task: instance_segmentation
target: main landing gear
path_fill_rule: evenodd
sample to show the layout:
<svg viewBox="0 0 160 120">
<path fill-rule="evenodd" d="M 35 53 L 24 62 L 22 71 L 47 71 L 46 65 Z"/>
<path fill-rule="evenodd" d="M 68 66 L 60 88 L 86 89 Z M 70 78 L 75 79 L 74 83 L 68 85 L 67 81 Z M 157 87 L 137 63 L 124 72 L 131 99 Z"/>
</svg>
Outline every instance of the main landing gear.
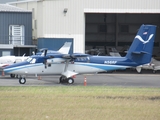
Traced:
<svg viewBox="0 0 160 120">
<path fill-rule="evenodd" d="M 10 74 L 11 79 L 12 78 L 15 78 L 16 75 L 14 74 Z"/>
<path fill-rule="evenodd" d="M 66 78 L 65 76 L 61 76 L 59 80 L 59 83 L 64 83 L 73 84 L 74 83 L 74 79 L 72 77 Z"/>
</svg>

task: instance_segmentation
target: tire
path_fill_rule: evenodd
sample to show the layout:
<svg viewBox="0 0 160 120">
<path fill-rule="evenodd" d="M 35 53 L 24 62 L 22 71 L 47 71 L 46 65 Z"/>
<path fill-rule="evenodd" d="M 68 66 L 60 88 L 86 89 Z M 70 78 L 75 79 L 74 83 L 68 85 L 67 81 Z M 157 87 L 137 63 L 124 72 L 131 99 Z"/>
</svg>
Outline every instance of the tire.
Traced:
<svg viewBox="0 0 160 120">
<path fill-rule="evenodd" d="M 74 83 L 74 79 L 70 77 L 69 79 L 68 77 L 68 84 L 73 84 Z"/>
<path fill-rule="evenodd" d="M 63 82 L 63 78 L 62 75 L 59 79 L 59 83 L 62 83 Z"/>
<path fill-rule="evenodd" d="M 26 83 L 26 79 L 24 78 L 19 78 L 19 83 L 21 84 L 25 84 Z"/>
<path fill-rule="evenodd" d="M 15 78 L 15 74 L 10 74 L 10 76 L 11 78 Z"/>
<path fill-rule="evenodd" d="M 59 83 L 65 83 L 66 81 L 66 77 L 65 76 L 61 76 L 59 79 Z"/>
</svg>

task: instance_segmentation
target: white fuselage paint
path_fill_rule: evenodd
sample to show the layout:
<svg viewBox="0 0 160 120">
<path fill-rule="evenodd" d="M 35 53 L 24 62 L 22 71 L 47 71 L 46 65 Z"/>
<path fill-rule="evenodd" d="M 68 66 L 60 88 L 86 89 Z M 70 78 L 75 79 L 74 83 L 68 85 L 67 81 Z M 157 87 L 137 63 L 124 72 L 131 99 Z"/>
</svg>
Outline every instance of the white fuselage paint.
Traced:
<svg viewBox="0 0 160 120">
<path fill-rule="evenodd" d="M 46 66 L 42 63 L 37 63 L 39 64 L 30 64 L 22 66 L 11 68 L 7 69 L 12 71 L 8 72 L 9 73 L 22 74 L 20 75 L 31 74 L 62 74 L 64 72 L 65 68 L 65 63 L 53 64 L 49 65 L 48 63 Z M 117 68 L 122 69 L 124 69 L 128 67 L 126 66 L 113 65 L 99 64 L 95 64 L 79 63 L 75 63 L 73 64 L 69 64 L 67 70 L 70 71 L 75 72 L 80 74 L 87 73 L 92 73 L 105 71 L 105 70 L 100 67 L 106 67 L 106 68 L 106 72 L 108 67 L 108 70 L 117 70 Z M 94 67 L 97 66 L 99 67 Z"/>
</svg>

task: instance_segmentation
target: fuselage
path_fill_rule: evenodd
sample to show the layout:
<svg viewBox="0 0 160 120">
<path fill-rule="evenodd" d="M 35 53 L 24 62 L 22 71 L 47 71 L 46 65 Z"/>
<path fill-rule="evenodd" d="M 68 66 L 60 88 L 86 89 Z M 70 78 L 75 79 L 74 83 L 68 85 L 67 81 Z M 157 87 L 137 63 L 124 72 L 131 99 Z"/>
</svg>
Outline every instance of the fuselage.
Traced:
<svg viewBox="0 0 160 120">
<path fill-rule="evenodd" d="M 77 58 L 69 62 L 69 63 L 67 66 L 67 70 L 75 72 L 80 74 L 83 73 L 90 73 L 97 72 L 110 71 L 120 69 L 125 69 L 131 67 L 137 66 L 137 64 L 131 61 L 124 57 L 115 57 L 97 56 L 91 56 L 87 57 L 83 57 Z M 22 74 L 20 75 L 29 74 L 62 74 L 64 71 L 66 66 L 66 62 L 65 59 L 61 58 L 53 58 L 46 61 L 46 59 L 42 57 L 42 58 L 37 57 L 35 57 L 30 58 L 26 61 L 12 65 L 8 66 L 5 68 L 4 69 L 5 72 L 15 74 Z"/>
</svg>

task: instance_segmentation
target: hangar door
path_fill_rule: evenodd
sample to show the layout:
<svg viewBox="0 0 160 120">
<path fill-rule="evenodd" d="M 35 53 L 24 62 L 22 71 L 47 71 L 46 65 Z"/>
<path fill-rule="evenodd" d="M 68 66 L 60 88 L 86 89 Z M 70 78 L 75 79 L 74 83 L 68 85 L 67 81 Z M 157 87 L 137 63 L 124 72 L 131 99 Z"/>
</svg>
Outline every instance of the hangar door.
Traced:
<svg viewBox="0 0 160 120">
<path fill-rule="evenodd" d="M 139 28 L 142 24 L 151 24 L 155 25 L 160 26 L 160 14 L 129 14 L 123 13 L 125 14 L 117 13 L 86 13 L 85 30 L 85 49 L 86 51 L 92 49 L 101 49 L 104 53 L 105 56 L 107 53 L 107 47 L 113 47 L 117 49 L 119 51 L 125 51 L 131 44 Z M 157 53 L 160 48 L 159 44 L 160 40 L 160 34 L 156 34 L 156 38 L 155 42 L 154 47 L 156 50 Z M 157 28 L 157 33 L 160 33 L 160 30 L 158 29 Z"/>
</svg>

